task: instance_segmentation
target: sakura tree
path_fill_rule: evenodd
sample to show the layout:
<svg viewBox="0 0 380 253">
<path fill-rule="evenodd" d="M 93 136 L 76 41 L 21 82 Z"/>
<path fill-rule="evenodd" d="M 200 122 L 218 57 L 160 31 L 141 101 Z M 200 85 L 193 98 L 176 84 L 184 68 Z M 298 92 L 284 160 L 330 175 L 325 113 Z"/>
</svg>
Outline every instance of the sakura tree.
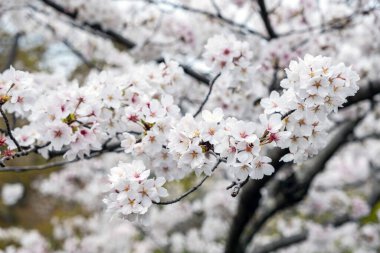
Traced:
<svg viewBox="0 0 380 253">
<path fill-rule="evenodd" d="M 0 173 L 6 175 L 26 175 L 27 183 L 15 179 L 2 181 L 2 200 L 0 222 L 0 252 L 156 252 L 195 253 L 340 252 L 371 253 L 380 251 L 380 163 L 377 159 L 380 153 L 379 127 L 380 59 L 380 2 L 370 0 L 271 1 L 225 0 L 116 0 L 112 1 L 56 0 L 2 0 L 0 4 L 0 30 L 4 38 L 0 53 L 4 55 L 3 68 L 0 77 L 1 148 Z M 38 199 L 31 205 L 50 224 L 48 229 L 20 224 L 9 218 L 30 199 Z M 60 216 L 52 211 L 59 202 Z"/>
</svg>

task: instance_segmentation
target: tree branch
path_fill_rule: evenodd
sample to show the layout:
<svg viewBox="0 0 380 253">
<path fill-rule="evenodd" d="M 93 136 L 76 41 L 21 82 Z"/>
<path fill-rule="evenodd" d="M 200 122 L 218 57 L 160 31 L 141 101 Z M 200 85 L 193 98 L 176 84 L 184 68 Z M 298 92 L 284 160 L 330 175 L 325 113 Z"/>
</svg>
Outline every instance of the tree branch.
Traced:
<svg viewBox="0 0 380 253">
<path fill-rule="evenodd" d="M 124 46 L 128 49 L 133 49 L 136 45 L 136 43 L 116 32 L 112 30 L 108 29 L 104 29 L 100 24 L 93 23 L 87 22 L 89 21 L 84 21 L 82 24 L 85 26 L 90 28 L 113 39 L 116 42 Z M 71 12 L 66 9 L 53 1 L 49 0 L 41 0 L 41 1 L 55 10 L 60 13 L 74 20 L 76 20 L 78 15 L 78 11 L 72 12 Z"/>
<path fill-rule="evenodd" d="M 266 29 L 269 36 L 269 40 L 277 38 L 278 36 L 274 30 L 270 21 L 269 14 L 266 8 L 265 1 L 266 0 L 258 0 L 258 4 L 260 8 L 260 15 L 262 19 Z"/>
<path fill-rule="evenodd" d="M 302 231 L 301 233 L 281 238 L 275 241 L 269 243 L 265 245 L 259 247 L 255 249 L 252 253 L 268 253 L 291 246 L 291 245 L 299 243 L 305 241 L 308 237 L 308 232 L 306 231 Z"/>
<path fill-rule="evenodd" d="M 272 165 L 275 169 L 275 172 L 271 176 L 267 176 L 260 180 L 250 180 L 243 189 L 243 190 L 239 195 L 239 201 L 237 211 L 232 221 L 229 233 L 227 239 L 225 249 L 225 253 L 233 253 L 240 252 L 240 245 L 236 242 L 238 242 L 241 236 L 246 225 L 259 206 L 259 203 L 262 196 L 261 194 L 261 190 L 274 176 L 281 168 L 284 163 L 279 161 L 281 157 L 287 153 L 287 150 L 277 149 L 272 151 L 269 155 L 272 160 Z"/>
<path fill-rule="evenodd" d="M 19 40 L 23 33 L 19 32 L 18 34 L 17 32 L 12 41 L 12 45 L 6 62 L 4 66 L 1 71 L 2 72 L 8 69 L 14 62 L 16 58 L 18 49 Z"/>
<path fill-rule="evenodd" d="M 216 81 L 221 75 L 221 73 L 218 74 L 214 77 L 210 83 L 209 88 L 209 90 L 205 98 L 198 109 L 194 114 L 193 117 L 195 118 L 203 109 L 203 108 L 207 102 L 212 92 L 213 87 Z"/>
<path fill-rule="evenodd" d="M 149 3 L 154 4 L 162 4 L 173 7 L 173 8 L 178 9 L 179 9 L 193 13 L 200 14 L 212 19 L 218 20 L 234 27 L 236 27 L 242 30 L 266 40 L 269 40 L 269 38 L 258 32 L 246 26 L 245 24 L 241 24 L 237 23 L 231 19 L 224 17 L 221 13 L 219 9 L 214 2 L 212 2 L 214 7 L 217 11 L 217 13 L 212 13 L 204 10 L 193 8 L 189 6 L 175 3 L 164 0 L 156 1 L 158 0 L 145 0 Z"/>
<path fill-rule="evenodd" d="M 301 170 L 303 173 L 293 186 L 287 189 L 283 189 L 277 190 L 278 194 L 275 203 L 271 206 L 264 208 L 255 218 L 251 220 L 247 226 L 247 231 L 241 240 L 241 252 L 245 252 L 248 245 L 252 240 L 254 236 L 266 222 L 270 218 L 278 212 L 301 201 L 307 194 L 310 187 L 311 183 L 318 173 L 323 171 L 328 160 L 338 151 L 341 146 L 347 142 L 347 138 L 353 131 L 363 117 L 359 117 L 356 121 L 349 122 L 342 126 L 339 132 L 338 131 L 329 143 L 317 156 L 303 164 Z"/>
</svg>

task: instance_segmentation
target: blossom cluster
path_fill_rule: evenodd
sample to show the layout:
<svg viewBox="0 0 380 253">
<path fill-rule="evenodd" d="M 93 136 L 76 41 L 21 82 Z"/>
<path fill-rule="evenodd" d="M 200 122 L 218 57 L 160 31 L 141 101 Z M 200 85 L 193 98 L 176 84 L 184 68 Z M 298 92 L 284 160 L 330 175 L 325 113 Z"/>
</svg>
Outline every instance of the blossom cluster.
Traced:
<svg viewBox="0 0 380 253">
<path fill-rule="evenodd" d="M 155 187 L 161 187 L 166 180 L 180 179 L 191 173 L 211 175 L 221 162 L 226 163 L 224 167 L 233 180 L 241 181 L 248 178 L 261 179 L 266 175 L 271 175 L 274 171 L 270 158 L 265 155 L 266 149 L 275 146 L 289 149 L 290 153 L 282 158 L 286 161 L 300 162 L 317 153 L 324 146 L 329 124 L 328 115 L 344 103 L 347 97 L 354 95 L 358 88 L 357 84 L 358 78 L 357 74 L 343 64 L 332 65 L 330 58 L 306 55 L 304 60 L 293 61 L 286 70 L 287 78 L 281 81 L 281 85 L 284 89 L 282 95 L 273 90 L 269 98 L 261 99 L 261 104 L 264 109 L 258 121 L 245 121 L 232 117 L 225 117 L 222 109 L 203 110 L 200 117 L 188 113 L 182 117 L 177 103 L 170 94 L 178 92 L 176 85 L 184 71 L 175 62 L 163 63 L 143 79 L 133 75 L 122 75 L 109 72 L 92 73 L 84 85 L 79 86 L 76 82 L 64 84 L 60 87 L 50 87 L 42 91 L 42 95 L 37 99 L 27 103 L 31 111 L 24 111 L 24 116 L 30 123 L 12 131 L 20 145 L 27 147 L 34 144 L 47 145 L 38 151 L 47 156 L 55 151 L 62 152 L 67 159 L 81 158 L 107 150 L 109 144 L 124 151 L 134 159 L 131 164 L 121 163 L 111 171 L 110 181 L 113 185 L 112 192 L 106 202 L 109 209 L 126 216 L 132 213 L 144 214 L 149 206 L 161 195 L 154 192 Z M 35 86 L 38 81 L 33 81 L 26 73 L 10 69 L 0 76 L 8 86 L 28 89 L 30 83 Z M 237 66 L 245 66 L 250 56 L 244 53 L 245 44 L 232 38 L 223 42 L 235 44 L 224 60 L 230 61 L 232 69 Z M 147 187 L 147 197 L 139 196 L 137 186 Z M 151 170 L 145 170 L 145 166 L 152 168 L 152 172 L 159 177 L 156 181 L 148 179 Z M 15 97 L 20 95 L 11 93 L 4 105 L 11 104 Z M 132 180 L 131 175 L 120 172 L 130 170 L 138 177 Z M 215 50 L 206 46 L 206 54 L 213 55 Z M 15 143 L 9 139 L 7 143 L 11 149 L 15 149 Z M 229 73 L 230 67 L 228 67 L 219 73 Z M 216 38 L 211 38 L 209 43 L 213 43 Z M 143 66 L 139 71 L 147 69 Z M 224 54 L 220 49 L 217 53 Z"/>
<path fill-rule="evenodd" d="M 107 210 L 122 217 L 131 219 L 134 216 L 147 213 L 148 208 L 152 205 L 152 201 L 159 202 L 160 198 L 168 196 L 168 193 L 166 189 L 162 187 L 165 182 L 164 177 L 159 177 L 155 179 L 149 179 L 150 170 L 145 168 L 145 166 L 143 162 L 139 160 L 135 160 L 131 163 L 126 163 L 120 162 L 117 167 L 111 168 L 109 177 L 110 185 L 110 192 L 104 200 L 107 206 Z"/>
<path fill-rule="evenodd" d="M 0 75 L 0 104 L 7 112 L 12 113 L 16 113 L 17 116 L 25 116 L 32 108 L 36 95 L 35 85 L 33 81 L 33 77 L 28 73 L 21 71 L 15 70 L 12 66 L 9 70 Z"/>
<path fill-rule="evenodd" d="M 3 102 L 2 107 L 5 112 L 11 113 L 16 111 L 18 116 L 30 122 L 14 129 L 13 134 L 19 144 L 25 148 L 35 144 L 47 145 L 38 151 L 45 156 L 49 155 L 50 151 L 63 151 L 65 157 L 70 160 L 90 155 L 91 151 L 102 149 L 102 144 L 108 139 L 115 138 L 116 133 L 128 131 L 142 133 L 158 119 L 164 122 L 171 122 L 166 116 L 177 117 L 179 110 L 170 94 L 175 94 L 173 79 L 181 80 L 178 76 L 181 70 L 176 63 L 163 64 L 157 69 L 151 71 L 151 75 L 144 80 L 139 80 L 133 76 L 112 75 L 106 72 L 90 74 L 85 84 L 80 86 L 76 82 L 68 83 L 62 83 L 58 86 L 51 86 L 47 80 L 40 80 L 39 76 L 16 70 L 11 68 L 0 75 Z M 8 136 L 6 143 L 11 151 L 17 146 Z M 34 89 L 39 84 L 40 96 L 33 96 Z M 167 89 L 169 94 L 163 91 Z"/>
<path fill-rule="evenodd" d="M 250 72 L 251 62 L 250 62 L 253 57 L 253 52 L 251 51 L 247 42 L 238 41 L 233 35 L 215 35 L 214 37 L 210 38 L 205 46 L 205 52 L 203 56 L 206 61 L 211 68 L 212 72 L 218 73 L 221 72 L 229 72 L 235 76 L 239 79 L 243 76 Z"/>
<path fill-rule="evenodd" d="M 328 115 L 335 111 L 347 101 L 347 97 L 352 96 L 356 93 L 359 88 L 357 84 L 359 77 L 355 72 L 343 64 L 333 65 L 331 58 L 319 56 L 315 57 L 307 54 L 304 59 L 297 62 L 292 60 L 289 67 L 286 71 L 287 77 L 281 81 L 281 87 L 285 89 L 281 95 L 276 91 L 272 91 L 269 98 L 262 99 L 261 104 L 264 108 L 264 112 L 268 114 L 275 113 L 280 113 L 286 116 L 284 120 L 285 129 L 291 133 L 287 142 L 281 144 L 280 148 L 289 148 L 290 153 L 282 158 L 286 161 L 292 161 L 299 162 L 305 160 L 309 157 L 317 154 L 319 150 L 325 146 L 327 134 L 330 124 L 328 119 Z"/>
<path fill-rule="evenodd" d="M 269 163 L 272 159 L 262 155 L 261 149 L 261 145 L 271 140 L 260 140 L 258 136 L 266 131 L 276 134 L 281 126 L 280 115 L 273 115 L 267 123 L 266 128 L 262 128 L 258 123 L 240 121 L 231 117 L 223 120 L 223 113 L 220 108 L 216 108 L 213 112 L 206 110 L 202 112 L 202 120 L 200 124 L 189 114 L 182 118 L 175 128 L 171 132 L 171 137 L 168 146 L 170 150 L 176 153 L 179 158 L 179 165 L 185 166 L 195 170 L 199 175 L 202 171 L 207 175 L 211 174 L 216 162 L 215 154 L 223 158 L 228 166 L 229 170 L 234 177 L 239 180 L 244 180 L 249 176 L 255 179 L 261 179 L 265 175 L 269 175 L 273 173 L 274 169 Z"/>
</svg>

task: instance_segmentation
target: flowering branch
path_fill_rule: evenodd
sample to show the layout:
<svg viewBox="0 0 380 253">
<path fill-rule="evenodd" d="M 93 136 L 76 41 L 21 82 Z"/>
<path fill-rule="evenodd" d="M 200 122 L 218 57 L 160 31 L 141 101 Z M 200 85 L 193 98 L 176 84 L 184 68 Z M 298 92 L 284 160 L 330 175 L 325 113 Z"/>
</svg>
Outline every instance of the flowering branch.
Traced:
<svg viewBox="0 0 380 253">
<path fill-rule="evenodd" d="M 29 154 L 33 152 L 37 152 L 38 150 L 46 147 L 50 145 L 50 142 L 47 143 L 43 145 L 39 146 L 38 145 L 30 147 L 29 149 L 25 149 L 21 151 L 16 152 L 16 153 L 9 156 L 4 156 L 0 161 L 0 165 L 1 167 L 5 167 L 5 166 L 4 162 L 10 160 L 23 156 L 27 156 Z M 9 167 L 8 167 L 6 168 L 11 168 Z"/>
</svg>

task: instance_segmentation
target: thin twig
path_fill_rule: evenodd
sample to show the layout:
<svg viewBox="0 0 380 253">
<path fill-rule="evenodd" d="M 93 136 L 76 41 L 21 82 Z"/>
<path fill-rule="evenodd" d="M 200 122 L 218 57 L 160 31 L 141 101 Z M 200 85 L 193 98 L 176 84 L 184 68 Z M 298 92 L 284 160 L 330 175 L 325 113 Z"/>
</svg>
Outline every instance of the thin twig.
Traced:
<svg viewBox="0 0 380 253">
<path fill-rule="evenodd" d="M 3 172 L 24 172 L 36 170 L 42 170 L 64 165 L 76 162 L 80 160 L 78 157 L 77 159 L 69 161 L 63 161 L 53 162 L 45 164 L 40 165 L 22 166 L 17 166 L 5 167 L 0 169 L 0 173 Z"/>
<path fill-rule="evenodd" d="M 63 161 L 53 162 L 45 164 L 40 165 L 22 166 L 17 166 L 5 167 L 0 169 L 0 173 L 9 171 L 16 172 L 24 172 L 36 170 L 41 170 L 50 168 L 64 165 L 74 163 L 79 161 L 91 159 L 98 156 L 102 155 L 105 151 L 106 150 L 102 150 L 94 152 L 91 155 L 82 159 L 78 157 L 73 160 L 67 161 Z"/>
<path fill-rule="evenodd" d="M 204 182 L 211 176 L 207 175 L 199 182 L 199 183 L 184 193 L 180 196 L 172 200 L 167 201 L 163 201 L 157 202 L 153 201 L 154 204 L 161 205 L 167 205 L 175 203 L 180 201 L 195 191 L 200 187 L 201 187 Z M 222 159 L 218 159 L 217 163 L 214 166 L 211 171 L 214 172 L 218 166 L 223 160 Z"/>
<path fill-rule="evenodd" d="M 174 8 L 179 9 L 193 13 L 200 14 L 205 16 L 209 18 L 219 20 L 234 27 L 236 27 L 242 30 L 266 40 L 269 40 L 269 38 L 258 32 L 248 27 L 244 24 L 237 23 L 233 20 L 225 17 L 221 15 L 220 10 L 217 9 L 217 13 L 212 13 L 204 10 L 198 9 L 185 5 L 183 5 L 171 2 L 164 0 L 156 1 L 158 0 L 145 0 L 149 3 L 159 5 L 157 4 L 162 4 L 173 7 Z"/>
<path fill-rule="evenodd" d="M 194 116 L 194 119 L 203 109 L 203 108 L 207 102 L 210 96 L 214 85 L 216 81 L 221 75 L 221 73 L 220 73 L 216 75 L 212 80 L 209 86 L 209 90 L 207 95 L 202 103 L 196 112 L 193 116 Z"/>
<path fill-rule="evenodd" d="M 17 152 L 14 154 L 10 156 L 6 156 L 0 159 L 0 166 L 5 167 L 5 166 L 4 162 L 10 160 L 14 159 L 18 157 L 25 156 L 33 152 L 35 152 L 50 145 L 50 142 L 45 143 L 47 144 L 41 145 L 37 145 L 29 147 L 25 147 L 25 149 L 21 151 Z"/>
<path fill-rule="evenodd" d="M 245 180 L 236 182 L 237 181 L 233 181 L 228 187 L 225 188 L 228 190 L 232 188 L 233 188 L 231 195 L 232 197 L 236 197 L 239 193 L 241 188 L 249 181 L 249 177 L 248 176 Z"/>
</svg>

